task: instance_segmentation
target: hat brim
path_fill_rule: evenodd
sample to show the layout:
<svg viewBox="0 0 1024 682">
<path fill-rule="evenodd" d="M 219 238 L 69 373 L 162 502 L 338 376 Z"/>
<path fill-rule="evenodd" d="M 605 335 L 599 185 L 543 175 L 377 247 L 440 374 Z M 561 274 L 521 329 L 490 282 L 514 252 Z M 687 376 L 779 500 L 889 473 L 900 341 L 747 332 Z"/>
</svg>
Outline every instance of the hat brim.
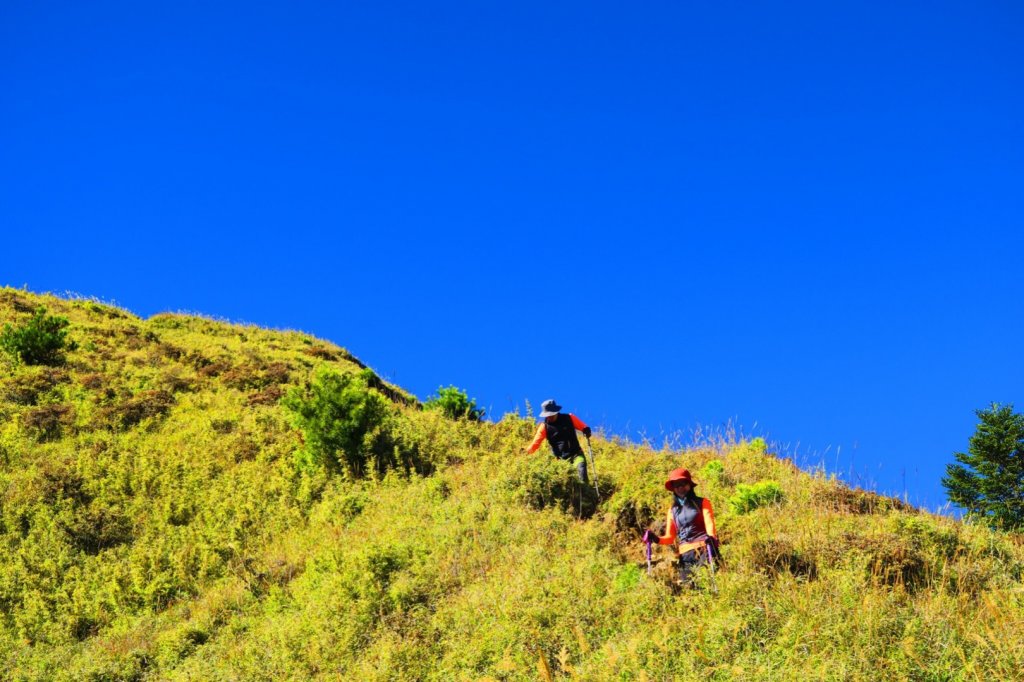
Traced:
<svg viewBox="0 0 1024 682">
<path fill-rule="evenodd" d="M 665 486 L 666 490 L 672 492 L 673 488 L 673 484 L 679 482 L 684 482 L 689 483 L 693 488 L 697 485 L 692 479 L 682 478 L 666 480 Z"/>
<path fill-rule="evenodd" d="M 558 411 L 542 411 L 539 416 L 542 418 L 545 418 L 549 416 L 554 416 L 560 414 L 560 412 Z"/>
</svg>

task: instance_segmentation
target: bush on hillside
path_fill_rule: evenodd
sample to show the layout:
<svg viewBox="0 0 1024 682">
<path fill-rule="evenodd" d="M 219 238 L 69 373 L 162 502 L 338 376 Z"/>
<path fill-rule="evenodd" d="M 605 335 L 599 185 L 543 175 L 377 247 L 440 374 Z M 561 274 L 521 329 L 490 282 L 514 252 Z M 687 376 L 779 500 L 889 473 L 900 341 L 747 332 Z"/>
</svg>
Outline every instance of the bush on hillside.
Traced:
<svg viewBox="0 0 1024 682">
<path fill-rule="evenodd" d="M 712 459 L 703 466 L 700 471 L 700 477 L 706 481 L 721 482 L 724 472 L 724 463 L 719 459 Z"/>
<path fill-rule="evenodd" d="M 0 397 L 19 405 L 37 405 L 45 395 L 61 384 L 69 381 L 68 373 L 64 369 L 46 368 L 32 368 L 11 378 L 7 381 L 0 384 Z"/>
<path fill-rule="evenodd" d="M 71 405 L 61 404 L 53 404 L 32 408 L 24 413 L 23 422 L 25 426 L 39 442 L 51 441 L 61 437 L 63 429 L 72 425 L 75 418 L 75 410 Z"/>
<path fill-rule="evenodd" d="M 140 392 L 133 397 L 120 403 L 97 411 L 97 423 L 113 429 L 120 428 L 126 429 L 137 425 L 146 419 L 162 417 L 167 414 L 174 405 L 176 401 L 172 394 L 164 390 L 149 390 Z"/>
<path fill-rule="evenodd" d="M 67 328 L 70 322 L 64 317 L 47 315 L 45 307 L 39 306 L 30 320 L 22 325 L 16 327 L 6 323 L 0 335 L 0 349 L 28 365 L 60 365 L 63 361 L 63 351 L 67 346 Z"/>
<path fill-rule="evenodd" d="M 494 477 L 494 485 L 503 490 L 512 490 L 518 501 L 533 509 L 542 509 L 553 507 L 581 518 L 588 518 L 594 514 L 599 503 L 592 483 L 584 484 L 579 481 L 575 468 L 565 461 L 549 457 L 525 457 L 513 461 Z"/>
<path fill-rule="evenodd" d="M 465 418 L 471 421 L 479 421 L 484 415 L 484 410 L 477 407 L 475 400 L 469 399 L 467 393 L 454 386 L 439 387 L 436 395 L 431 395 L 424 404 L 425 409 L 436 409 L 442 411 L 448 418 L 457 419 Z"/>
<path fill-rule="evenodd" d="M 298 460 L 299 468 L 322 467 L 356 477 L 363 475 L 367 461 L 373 454 L 374 437 L 378 435 L 389 413 L 389 406 L 386 399 L 368 386 L 368 369 L 356 374 L 342 374 L 329 369 L 322 369 L 310 384 L 302 388 L 296 387 L 289 391 L 282 400 L 282 405 L 291 413 L 293 424 L 303 432 L 305 446 Z"/>
<path fill-rule="evenodd" d="M 763 573 L 770 575 L 778 575 L 782 573 L 788 573 L 794 576 L 808 580 L 815 580 L 818 575 L 818 567 L 813 557 L 795 546 L 791 539 L 781 536 L 755 541 L 752 546 L 753 564 L 754 568 Z"/>
<path fill-rule="evenodd" d="M 744 514 L 760 507 L 781 502 L 783 498 L 783 491 L 777 482 L 769 480 L 764 480 L 752 485 L 744 484 L 738 484 L 734 495 L 729 498 L 729 504 L 731 511 L 737 514 Z"/>
<path fill-rule="evenodd" d="M 240 390 L 262 390 L 273 385 L 288 383 L 290 377 L 288 365 L 283 362 L 263 363 L 255 361 L 251 361 L 232 368 L 224 372 L 221 381 L 228 386 Z"/>
</svg>

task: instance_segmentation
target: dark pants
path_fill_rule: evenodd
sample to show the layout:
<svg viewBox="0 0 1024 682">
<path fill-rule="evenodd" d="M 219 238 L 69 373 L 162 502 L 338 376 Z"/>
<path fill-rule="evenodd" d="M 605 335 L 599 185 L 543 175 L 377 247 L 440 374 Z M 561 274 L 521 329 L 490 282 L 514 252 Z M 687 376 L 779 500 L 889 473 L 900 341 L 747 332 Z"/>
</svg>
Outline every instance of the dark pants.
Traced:
<svg viewBox="0 0 1024 682">
<path fill-rule="evenodd" d="M 582 454 L 573 457 L 572 456 L 566 457 L 557 457 L 560 459 L 567 462 L 571 461 L 577 471 L 577 475 L 580 481 L 585 484 L 588 484 L 587 462 L 584 455 Z"/>
<path fill-rule="evenodd" d="M 688 551 L 680 555 L 678 562 L 679 575 L 682 582 L 687 583 L 692 583 L 693 579 L 692 572 L 697 568 L 707 565 L 709 562 L 706 548 L 701 548 Z M 712 549 L 712 556 L 716 559 L 718 558 L 716 550 Z"/>
</svg>

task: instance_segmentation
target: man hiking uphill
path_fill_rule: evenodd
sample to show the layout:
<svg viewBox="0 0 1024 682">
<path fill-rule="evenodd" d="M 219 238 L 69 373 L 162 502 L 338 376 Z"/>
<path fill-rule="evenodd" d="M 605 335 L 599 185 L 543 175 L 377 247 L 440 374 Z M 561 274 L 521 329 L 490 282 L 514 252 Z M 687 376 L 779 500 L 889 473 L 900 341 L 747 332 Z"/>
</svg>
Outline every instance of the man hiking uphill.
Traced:
<svg viewBox="0 0 1024 682">
<path fill-rule="evenodd" d="M 708 563 L 710 554 L 717 558 L 718 550 L 718 541 L 712 505 L 708 499 L 698 497 L 694 491 L 695 485 L 688 470 L 683 467 L 670 472 L 669 477 L 665 484 L 666 489 L 673 493 L 673 503 L 667 514 L 666 525 L 666 535 L 660 536 L 650 530 L 645 531 L 643 538 L 644 542 L 668 545 L 676 543 L 680 578 L 685 584 L 691 580 L 690 574 L 694 568 Z"/>
<path fill-rule="evenodd" d="M 562 408 L 553 400 L 547 400 L 542 403 L 542 411 L 540 415 L 544 420 L 539 426 L 535 436 L 527 450 L 528 455 L 534 453 L 546 438 L 555 457 L 566 461 L 570 461 L 575 465 L 579 479 L 584 484 L 588 483 L 587 465 L 583 450 L 579 442 L 576 431 L 581 431 L 588 440 L 592 430 L 572 413 L 560 414 Z"/>
</svg>

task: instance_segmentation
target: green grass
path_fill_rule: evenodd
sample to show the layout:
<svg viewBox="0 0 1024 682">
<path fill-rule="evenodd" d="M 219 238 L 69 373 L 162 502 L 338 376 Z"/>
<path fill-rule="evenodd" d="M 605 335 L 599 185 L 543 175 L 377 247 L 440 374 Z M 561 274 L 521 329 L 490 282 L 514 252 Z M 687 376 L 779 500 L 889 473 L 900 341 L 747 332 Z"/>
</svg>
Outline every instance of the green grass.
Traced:
<svg viewBox="0 0 1024 682">
<path fill-rule="evenodd" d="M 367 467 L 362 478 L 303 461 L 304 442 L 279 399 L 293 387 L 300 391 L 324 369 L 355 376 L 365 368 L 345 350 L 308 335 L 165 313 L 144 321 L 114 306 L 1 289 L 0 323 L 24 324 L 39 305 L 69 320 L 70 347 L 60 367 L 31 367 L 6 356 L 0 364 L 0 678 L 16 680 L 537 680 L 685 680 L 938 680 L 1015 679 L 1024 665 L 1024 548 L 1020 537 L 922 513 L 893 499 L 847 488 L 771 455 L 763 441 L 717 439 L 674 450 L 593 438 L 603 498 L 598 504 L 575 484 L 575 471 L 543 453 L 522 455 L 535 424 L 514 414 L 494 423 L 449 419 L 372 375 L 365 383 L 387 399 L 388 468 Z M 668 502 L 663 476 L 676 466 L 688 466 L 716 508 L 726 565 L 715 579 L 717 591 L 676 587 L 667 548 L 657 548 L 652 575 L 647 575 L 640 532 L 663 521 Z M 764 480 L 774 481 L 783 496 L 733 510 L 728 501 Z"/>
</svg>

